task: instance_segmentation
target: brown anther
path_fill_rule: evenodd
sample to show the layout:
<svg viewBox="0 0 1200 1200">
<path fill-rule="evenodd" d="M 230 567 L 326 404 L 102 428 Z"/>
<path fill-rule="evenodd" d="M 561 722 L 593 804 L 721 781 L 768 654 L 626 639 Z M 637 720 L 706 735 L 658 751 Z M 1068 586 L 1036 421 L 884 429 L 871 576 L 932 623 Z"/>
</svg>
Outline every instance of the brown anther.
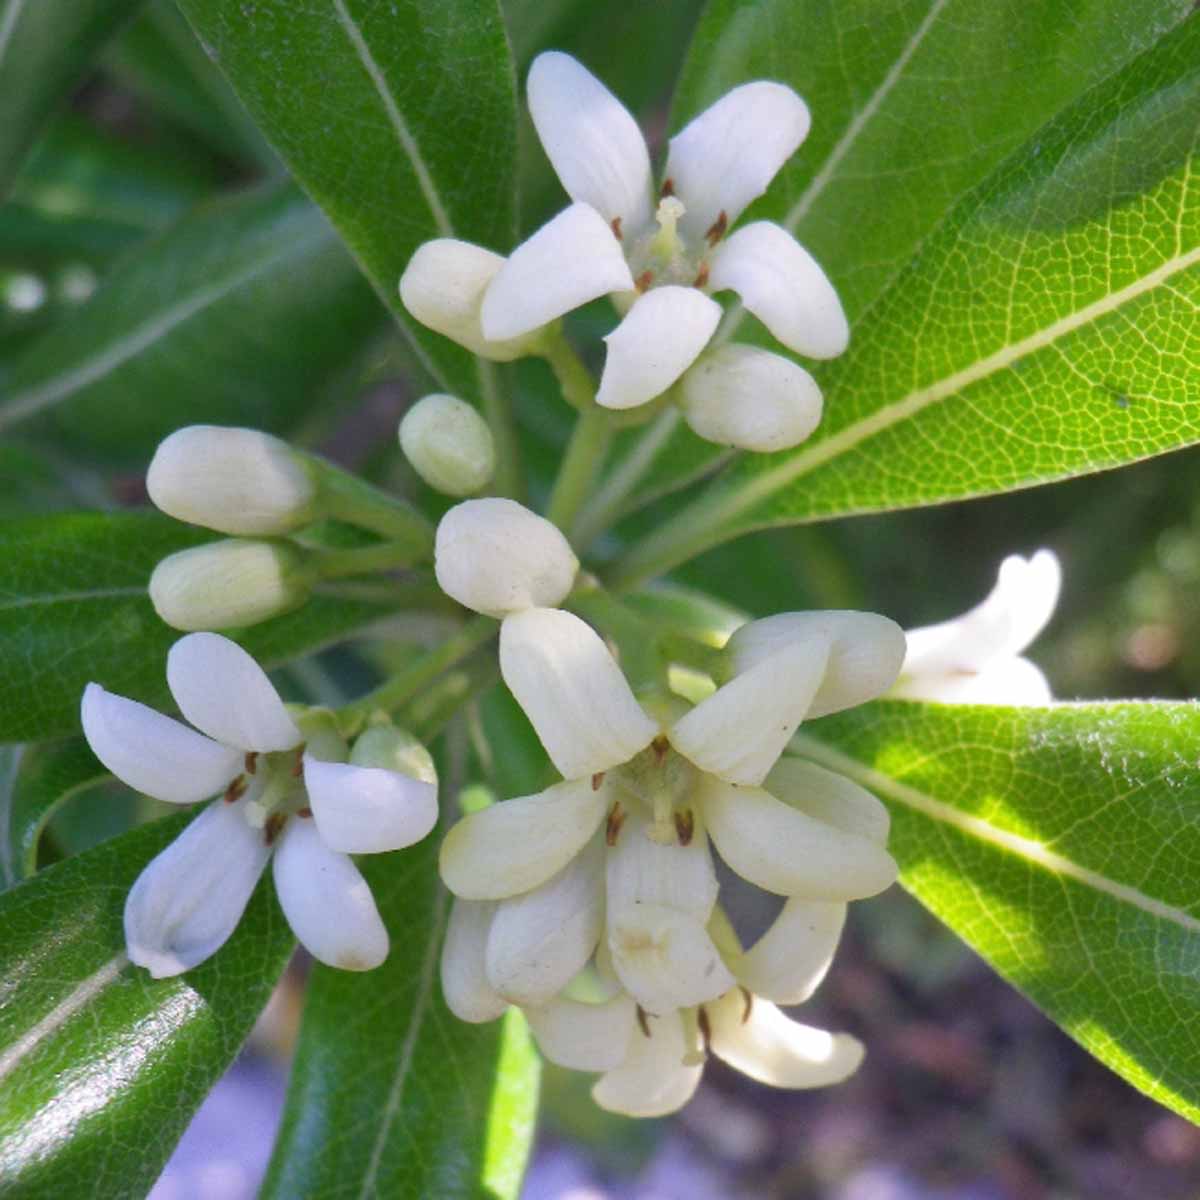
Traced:
<svg viewBox="0 0 1200 1200">
<path fill-rule="evenodd" d="M 673 817 L 678 839 L 680 845 L 686 847 L 692 842 L 695 830 L 695 822 L 694 813 L 690 810 L 675 811 Z"/>
<path fill-rule="evenodd" d="M 244 768 L 246 773 L 252 775 L 256 773 L 256 765 L 259 752 L 251 751 L 245 754 L 244 761 Z"/>
<path fill-rule="evenodd" d="M 651 270 L 646 270 L 634 280 L 637 291 L 642 292 L 646 291 L 652 282 L 653 276 Z"/>
<path fill-rule="evenodd" d="M 239 775 L 229 784 L 224 794 L 223 798 L 226 803 L 234 803 L 244 794 L 247 788 L 247 782 L 244 775 Z"/>
<path fill-rule="evenodd" d="M 743 1012 L 741 1022 L 744 1025 L 748 1022 L 752 1013 L 754 1001 L 754 996 L 746 987 L 739 987 L 743 997 Z"/>
<path fill-rule="evenodd" d="M 297 752 L 295 761 L 292 767 L 291 774 L 293 778 L 299 778 L 303 772 L 303 762 L 304 748 L 302 745 Z"/>
<path fill-rule="evenodd" d="M 286 819 L 283 814 L 276 812 L 268 816 L 263 827 L 263 833 L 265 845 L 272 846 L 283 829 Z"/>
<path fill-rule="evenodd" d="M 599 790 L 603 782 L 605 776 L 605 772 L 601 771 L 593 774 L 591 778 L 591 787 L 594 792 Z"/>
<path fill-rule="evenodd" d="M 702 263 L 699 271 L 694 281 L 693 286 L 699 288 L 703 288 L 708 284 L 709 278 L 709 266 L 707 262 Z"/>
<path fill-rule="evenodd" d="M 648 1022 L 648 1015 L 640 1005 L 636 1005 L 636 1018 L 641 1031 L 645 1037 L 650 1038 L 651 1034 Z"/>
<path fill-rule="evenodd" d="M 721 210 L 718 217 L 706 232 L 705 237 L 711 246 L 715 246 L 721 239 L 727 230 L 728 224 L 727 214 L 725 210 Z"/>
<path fill-rule="evenodd" d="M 606 825 L 606 844 L 610 847 L 614 847 L 625 819 L 625 815 L 623 807 L 618 799 L 613 805 L 608 814 Z"/>
<path fill-rule="evenodd" d="M 663 182 L 660 193 L 661 197 L 673 196 L 675 192 L 673 179 L 668 177 Z"/>
<path fill-rule="evenodd" d="M 313 816 L 311 807 L 305 806 L 296 811 L 296 816 L 303 819 L 308 819 Z"/>
<path fill-rule="evenodd" d="M 665 760 L 670 748 L 670 743 L 666 736 L 660 734 L 652 741 L 651 745 L 655 758 L 655 765 L 661 767 Z"/>
<path fill-rule="evenodd" d="M 622 228 L 622 220 L 620 216 L 615 216 L 611 222 L 611 229 L 617 239 L 621 241 L 623 237 Z"/>
<path fill-rule="evenodd" d="M 708 1052 L 710 1048 L 711 1038 L 712 1034 L 710 1021 L 706 1010 L 703 1006 L 699 1006 L 697 1012 L 697 1021 L 699 1030 L 702 1038 L 705 1051 Z"/>
</svg>

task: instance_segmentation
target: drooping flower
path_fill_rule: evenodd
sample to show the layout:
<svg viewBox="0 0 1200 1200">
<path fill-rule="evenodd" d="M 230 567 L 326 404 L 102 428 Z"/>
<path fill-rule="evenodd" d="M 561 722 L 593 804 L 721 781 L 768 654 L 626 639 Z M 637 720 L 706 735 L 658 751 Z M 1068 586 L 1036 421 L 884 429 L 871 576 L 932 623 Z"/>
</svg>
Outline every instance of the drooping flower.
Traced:
<svg viewBox="0 0 1200 1200">
<path fill-rule="evenodd" d="M 954 703 L 1011 705 L 1041 705 L 1051 703 L 1052 691 L 1042 671 L 1022 654 L 1053 616 L 1061 585 L 1061 569 L 1055 554 L 1044 548 L 1028 559 L 1013 554 L 1002 561 L 994 588 L 981 603 L 963 615 L 942 623 L 906 632 L 907 653 L 901 673 L 890 694 L 895 697 Z"/>
<path fill-rule="evenodd" d="M 232 934 L 267 862 L 273 856 L 274 885 L 284 912 L 299 940 L 318 960 L 343 969 L 370 970 L 386 958 L 389 939 L 368 887 L 349 855 L 400 849 L 425 837 L 437 821 L 437 801 L 432 769 L 401 740 L 365 733 L 346 762 L 346 745 L 320 712 L 294 720 L 260 666 L 238 644 L 213 633 L 195 633 L 178 640 L 168 653 L 167 680 L 174 699 L 193 728 L 90 682 L 80 704 L 83 732 L 94 753 L 117 778 L 138 791 L 170 803 L 188 805 L 218 796 L 140 875 L 126 900 L 125 929 L 129 958 L 158 978 L 182 973 L 210 957 Z"/>
</svg>

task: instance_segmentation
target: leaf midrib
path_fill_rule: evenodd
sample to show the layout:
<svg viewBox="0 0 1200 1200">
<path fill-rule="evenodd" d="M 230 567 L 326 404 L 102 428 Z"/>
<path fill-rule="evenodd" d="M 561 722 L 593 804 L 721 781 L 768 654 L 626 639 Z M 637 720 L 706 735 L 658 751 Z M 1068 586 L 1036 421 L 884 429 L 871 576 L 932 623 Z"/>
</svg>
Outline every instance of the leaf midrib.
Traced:
<svg viewBox="0 0 1200 1200">
<path fill-rule="evenodd" d="M 62 603 L 74 603 L 99 599 L 141 597 L 146 597 L 147 587 L 142 584 L 100 589 L 90 589 L 79 591 L 31 595 L 9 600 L 0 599 L 0 612 L 11 611 L 28 607 L 47 606 Z"/>
</svg>

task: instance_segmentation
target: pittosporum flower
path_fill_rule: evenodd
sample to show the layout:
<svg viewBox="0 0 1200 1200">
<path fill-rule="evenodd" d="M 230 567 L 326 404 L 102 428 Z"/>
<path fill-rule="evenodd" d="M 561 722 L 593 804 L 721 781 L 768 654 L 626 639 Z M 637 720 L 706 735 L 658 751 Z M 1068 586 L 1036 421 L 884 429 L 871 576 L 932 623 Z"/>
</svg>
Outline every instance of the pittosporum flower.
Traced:
<svg viewBox="0 0 1200 1200">
<path fill-rule="evenodd" d="M 213 633 L 195 633 L 178 640 L 167 655 L 167 680 L 176 704 L 195 729 L 90 682 L 80 706 L 84 734 L 95 755 L 122 783 L 162 801 L 187 805 L 218 796 L 140 875 L 126 900 L 125 929 L 129 958 L 158 978 L 178 974 L 209 958 L 232 934 L 271 855 L 276 891 L 290 926 L 313 956 L 328 965 L 354 970 L 373 969 L 387 956 L 388 937 L 368 887 L 349 854 L 400 849 L 426 837 L 437 820 L 436 784 L 428 758 L 413 754 L 406 742 L 367 730 L 346 762 L 346 746 L 326 714 L 315 711 L 294 720 L 260 666 L 238 644 Z M 391 758 L 382 742 L 395 742 Z"/>
<path fill-rule="evenodd" d="M 1021 656 L 1050 620 L 1061 588 L 1061 568 L 1054 553 L 1044 548 L 1028 559 L 1015 555 L 1007 557 L 1000 566 L 995 587 L 979 605 L 955 619 L 907 632 L 907 651 L 900 677 L 890 694 L 896 697 L 954 703 L 1010 705 L 1042 705 L 1052 702 L 1051 689 L 1043 673 L 1033 662 Z"/>
</svg>

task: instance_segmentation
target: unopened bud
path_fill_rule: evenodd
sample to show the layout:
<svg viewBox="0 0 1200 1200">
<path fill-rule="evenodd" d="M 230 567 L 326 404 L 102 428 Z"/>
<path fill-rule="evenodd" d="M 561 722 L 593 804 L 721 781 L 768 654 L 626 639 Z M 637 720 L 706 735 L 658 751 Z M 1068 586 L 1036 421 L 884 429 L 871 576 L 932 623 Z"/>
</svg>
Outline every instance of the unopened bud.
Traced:
<svg viewBox="0 0 1200 1200">
<path fill-rule="evenodd" d="M 460 503 L 444 516 L 437 529 L 435 545 L 435 574 L 442 590 L 467 608 L 490 616 L 501 617 L 533 607 L 553 607 L 562 602 L 572 588 L 580 564 L 568 542 L 555 525 L 510 499 L 486 498 Z"/>
<path fill-rule="evenodd" d="M 390 770 L 436 786 L 438 778 L 433 758 L 426 747 L 408 731 L 386 724 L 369 726 L 356 740 L 350 754 L 350 764 Z"/>
<path fill-rule="evenodd" d="M 725 345 L 704 356 L 684 374 L 679 397 L 687 423 L 699 436 L 711 442 L 759 452 L 772 452 L 788 449 L 804 441 L 816 429 L 822 414 L 822 395 L 813 377 L 797 364 L 780 355 L 749 346 Z"/>
<path fill-rule="evenodd" d="M 536 338 L 528 335 L 501 341 L 490 341 L 484 337 L 480 320 L 480 311 L 485 291 L 505 262 L 503 257 L 476 245 L 454 239 L 442 238 L 425 243 L 417 249 L 400 279 L 399 290 L 402 302 L 411 315 L 423 325 L 453 340 L 479 356 L 496 361 L 510 361 L 528 354 Z"/>
<path fill-rule="evenodd" d="M 157 613 L 167 624 L 184 631 L 215 630 L 252 625 L 295 608 L 307 601 L 313 580 L 299 549 L 284 542 L 228 539 L 171 554 L 155 567 L 149 585 L 150 598 Z"/>
<path fill-rule="evenodd" d="M 154 504 L 167 514 L 181 520 L 230 534 L 270 535 L 287 533 L 315 521 L 316 484 L 305 457 L 277 438 L 256 430 L 197 425 L 178 430 L 160 443 L 147 473 L 147 489 Z"/>
<path fill-rule="evenodd" d="M 409 409 L 399 426 L 399 439 L 404 454 L 421 478 L 438 492 L 457 497 L 466 496 L 480 490 L 491 480 L 495 465 L 495 453 L 492 435 L 488 425 L 471 405 L 451 395 L 436 393 L 424 397 Z"/>
</svg>

